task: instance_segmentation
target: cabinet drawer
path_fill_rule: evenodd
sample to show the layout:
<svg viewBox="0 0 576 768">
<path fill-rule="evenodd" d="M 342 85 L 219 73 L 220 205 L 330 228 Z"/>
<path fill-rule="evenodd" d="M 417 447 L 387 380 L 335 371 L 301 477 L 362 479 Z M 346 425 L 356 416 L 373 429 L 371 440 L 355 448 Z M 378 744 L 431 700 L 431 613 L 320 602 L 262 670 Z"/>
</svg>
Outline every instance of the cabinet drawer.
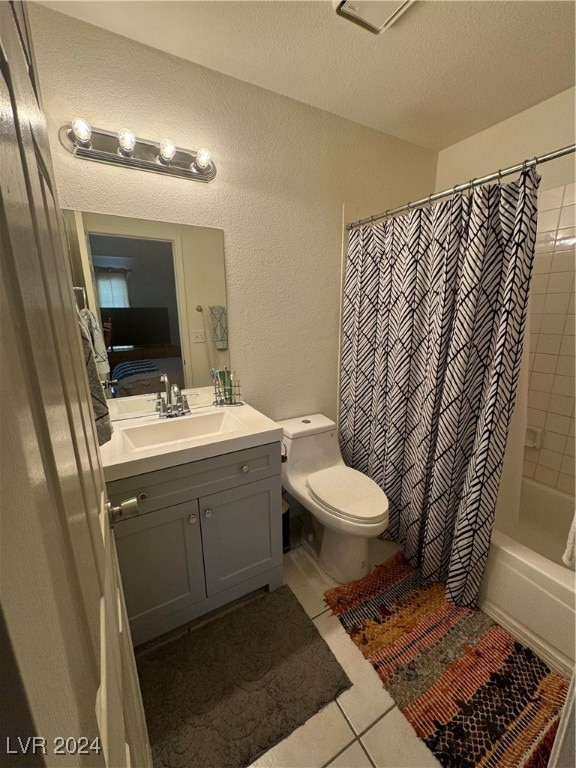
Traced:
<svg viewBox="0 0 576 768">
<path fill-rule="evenodd" d="M 135 495 L 139 500 L 139 514 L 145 514 L 155 510 L 181 503 L 204 495 L 211 494 L 280 474 L 280 443 L 276 442 L 261 446 L 127 478 L 107 483 L 107 489 L 110 501 L 115 505 Z"/>
</svg>

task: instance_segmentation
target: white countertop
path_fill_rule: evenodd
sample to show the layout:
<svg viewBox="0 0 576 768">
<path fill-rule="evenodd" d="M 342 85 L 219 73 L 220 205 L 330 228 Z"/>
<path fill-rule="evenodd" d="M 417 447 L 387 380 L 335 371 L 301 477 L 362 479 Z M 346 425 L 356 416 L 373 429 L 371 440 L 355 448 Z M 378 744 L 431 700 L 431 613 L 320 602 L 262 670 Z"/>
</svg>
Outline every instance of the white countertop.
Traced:
<svg viewBox="0 0 576 768">
<path fill-rule="evenodd" d="M 206 406 L 193 409 L 189 415 L 170 419 L 160 419 L 156 413 L 114 421 L 112 440 L 100 447 L 106 482 L 116 480 L 253 447 L 282 440 L 283 430 L 279 425 L 247 404 L 239 406 Z M 170 424 L 174 424 L 176 433 L 186 427 L 185 420 L 208 414 L 221 414 L 228 413 L 232 419 L 224 416 L 227 426 L 227 431 L 174 440 L 170 435 Z M 127 436 L 135 434 L 132 429 L 159 423 L 163 426 L 155 431 L 162 432 L 161 443 L 136 448 Z"/>
</svg>

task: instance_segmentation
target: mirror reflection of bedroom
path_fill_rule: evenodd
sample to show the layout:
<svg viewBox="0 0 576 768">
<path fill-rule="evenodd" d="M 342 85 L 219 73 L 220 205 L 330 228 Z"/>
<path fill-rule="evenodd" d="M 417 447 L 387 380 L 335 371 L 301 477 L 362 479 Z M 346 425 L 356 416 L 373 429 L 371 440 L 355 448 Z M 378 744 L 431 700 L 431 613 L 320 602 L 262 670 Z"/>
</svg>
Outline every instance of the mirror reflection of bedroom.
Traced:
<svg viewBox="0 0 576 768">
<path fill-rule="evenodd" d="M 102 327 L 110 365 L 113 395 L 118 396 L 137 395 L 160 391 L 165 387 L 160 381 L 160 373 L 167 374 L 171 383 L 185 387 L 173 261 L 172 242 L 96 234 L 90 234 L 88 238 L 91 253 Z"/>
<path fill-rule="evenodd" d="M 166 374 L 170 383 L 185 389 L 208 387 L 212 384 L 211 369 L 222 369 L 230 364 L 223 230 L 213 228 L 69 210 L 63 213 L 70 251 L 70 261 L 79 311 L 86 308 L 102 334 L 103 364 L 110 370 L 100 376 L 107 380 L 106 397 L 122 397 L 152 394 L 163 391 L 166 385 L 160 381 L 161 374 Z"/>
</svg>

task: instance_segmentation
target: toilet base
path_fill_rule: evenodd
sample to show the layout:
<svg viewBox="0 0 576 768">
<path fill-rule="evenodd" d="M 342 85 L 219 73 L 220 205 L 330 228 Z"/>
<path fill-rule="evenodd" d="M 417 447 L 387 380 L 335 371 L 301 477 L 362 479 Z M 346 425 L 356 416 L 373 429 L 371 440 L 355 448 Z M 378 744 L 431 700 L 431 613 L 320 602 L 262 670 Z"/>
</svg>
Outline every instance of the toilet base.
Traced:
<svg viewBox="0 0 576 768">
<path fill-rule="evenodd" d="M 324 526 L 322 541 L 319 558 L 319 565 L 332 579 L 343 584 L 360 579 L 367 575 L 369 571 L 368 548 L 368 538 L 360 536 L 341 533 Z"/>
</svg>

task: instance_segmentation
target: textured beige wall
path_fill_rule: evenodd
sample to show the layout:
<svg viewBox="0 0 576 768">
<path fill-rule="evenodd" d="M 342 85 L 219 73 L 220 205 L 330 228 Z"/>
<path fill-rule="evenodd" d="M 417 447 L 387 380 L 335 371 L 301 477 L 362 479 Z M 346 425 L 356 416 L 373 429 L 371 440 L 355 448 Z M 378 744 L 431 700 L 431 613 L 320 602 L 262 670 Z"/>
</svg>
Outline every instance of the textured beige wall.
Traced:
<svg viewBox="0 0 576 768">
<path fill-rule="evenodd" d="M 434 184 L 437 154 L 134 42 L 38 6 L 32 6 L 30 15 L 41 88 L 47 117 L 60 204 L 66 208 L 222 228 L 224 232 L 230 327 L 231 363 L 241 379 L 245 398 L 272 418 L 279 419 L 320 411 L 332 417 L 336 415 L 343 205 L 349 218 L 368 215 L 429 193 Z M 215 181 L 206 185 L 76 160 L 59 145 L 57 134 L 59 126 L 80 115 L 96 126 L 112 130 L 126 126 L 144 138 L 159 140 L 166 136 L 182 147 L 211 149 L 219 170 Z"/>
<path fill-rule="evenodd" d="M 439 152 L 436 185 L 437 192 L 473 178 L 479 177 L 571 144 L 575 143 L 575 110 L 576 88 L 572 88 Z M 540 190 L 552 188 L 572 182 L 575 177 L 575 157 L 573 154 L 538 166 L 538 172 L 542 178 Z"/>
</svg>

